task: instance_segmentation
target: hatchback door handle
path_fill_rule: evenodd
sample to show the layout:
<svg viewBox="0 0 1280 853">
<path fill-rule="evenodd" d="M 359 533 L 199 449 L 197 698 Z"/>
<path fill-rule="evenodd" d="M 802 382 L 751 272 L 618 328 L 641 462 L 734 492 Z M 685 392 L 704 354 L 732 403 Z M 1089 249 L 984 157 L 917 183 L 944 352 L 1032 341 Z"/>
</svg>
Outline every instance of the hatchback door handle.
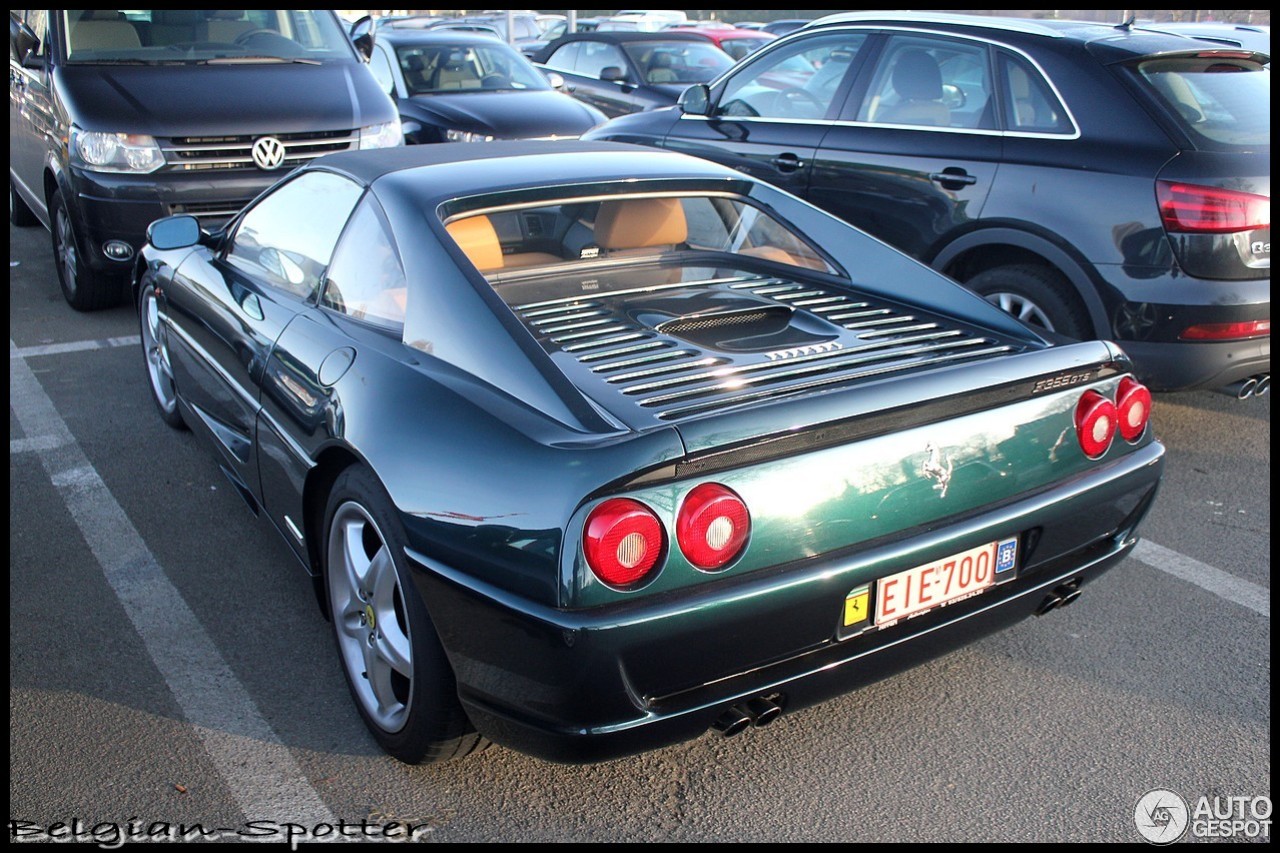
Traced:
<svg viewBox="0 0 1280 853">
<path fill-rule="evenodd" d="M 940 172 L 930 173 L 929 177 L 931 181 L 936 182 L 948 189 L 958 189 L 962 186 L 968 186 L 976 184 L 977 180 L 975 176 L 970 175 L 961 168 L 951 167 Z"/>
<path fill-rule="evenodd" d="M 785 153 L 774 158 L 770 161 L 779 171 L 786 172 L 791 172 L 803 167 L 805 162 L 793 153 Z"/>
</svg>

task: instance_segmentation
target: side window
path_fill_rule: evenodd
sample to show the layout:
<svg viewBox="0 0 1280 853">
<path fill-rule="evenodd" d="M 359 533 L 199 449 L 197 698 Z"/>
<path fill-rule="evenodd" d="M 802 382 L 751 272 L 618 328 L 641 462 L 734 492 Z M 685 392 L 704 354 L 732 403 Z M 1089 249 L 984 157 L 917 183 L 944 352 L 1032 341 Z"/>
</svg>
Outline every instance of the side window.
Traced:
<svg viewBox="0 0 1280 853">
<path fill-rule="evenodd" d="M 996 129 L 995 112 L 986 46 L 956 40 L 914 36 L 891 36 L 877 63 L 868 92 L 855 119 L 865 122 L 923 127 L 941 127 L 979 129 Z"/>
<path fill-rule="evenodd" d="M 288 182 L 267 196 L 245 214 L 235 233 L 225 258 L 227 262 L 271 286 L 300 298 L 307 298 L 316 290 L 342 230 L 363 190 L 350 180 L 327 172 L 308 172 Z"/>
<path fill-rule="evenodd" d="M 999 59 L 999 73 L 1003 87 L 1005 121 L 1008 130 L 1055 133 L 1072 133 L 1072 127 L 1065 110 L 1040 72 L 1023 58 L 1001 53 Z"/>
<path fill-rule="evenodd" d="M 731 78 L 719 99 L 714 115 L 798 119 L 820 119 L 828 116 L 834 100 L 866 39 L 865 33 L 829 35 L 798 40 L 784 49 L 775 50 L 755 61 Z"/>
<path fill-rule="evenodd" d="M 381 44 L 375 43 L 368 67 L 382 90 L 390 94 L 395 91 L 394 77 L 389 58 L 386 53 L 387 48 Z"/>
<path fill-rule="evenodd" d="M 622 49 L 615 45 L 599 42 L 581 42 L 582 49 L 577 62 L 577 74 L 603 80 L 603 73 L 606 68 L 616 68 L 624 73 L 628 72 L 628 64 Z"/>
<path fill-rule="evenodd" d="M 321 304 L 331 310 L 387 328 L 403 326 L 407 301 L 407 281 L 394 244 L 378 206 L 371 196 L 367 195 L 354 214 L 335 251 L 326 278 Z"/>
<path fill-rule="evenodd" d="M 557 49 L 548 59 L 545 64 L 547 68 L 575 73 L 577 61 L 583 42 L 572 42 Z"/>
</svg>

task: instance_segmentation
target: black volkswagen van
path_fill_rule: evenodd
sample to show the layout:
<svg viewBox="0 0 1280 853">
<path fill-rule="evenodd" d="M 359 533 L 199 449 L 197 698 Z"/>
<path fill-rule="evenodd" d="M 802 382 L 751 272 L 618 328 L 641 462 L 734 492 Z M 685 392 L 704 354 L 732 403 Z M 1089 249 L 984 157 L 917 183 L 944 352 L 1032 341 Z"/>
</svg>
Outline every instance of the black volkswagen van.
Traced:
<svg viewBox="0 0 1280 853">
<path fill-rule="evenodd" d="M 60 283 L 67 301 L 78 310 L 100 309 L 117 303 L 150 221 L 180 212 L 197 216 L 205 226 L 214 228 L 291 168 L 326 153 L 403 144 L 396 108 L 368 71 L 361 55 L 331 10 L 10 10 L 10 214 L 13 225 L 45 225 L 50 231 Z"/>
</svg>

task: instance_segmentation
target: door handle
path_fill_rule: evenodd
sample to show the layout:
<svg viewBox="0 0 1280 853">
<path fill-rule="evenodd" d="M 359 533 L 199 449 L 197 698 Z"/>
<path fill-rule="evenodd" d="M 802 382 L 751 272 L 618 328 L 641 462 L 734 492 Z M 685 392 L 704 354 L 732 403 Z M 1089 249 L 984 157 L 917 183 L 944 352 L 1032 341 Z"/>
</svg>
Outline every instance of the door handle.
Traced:
<svg viewBox="0 0 1280 853">
<path fill-rule="evenodd" d="M 931 181 L 938 183 L 947 189 L 957 189 L 976 184 L 977 178 L 967 173 L 964 169 L 956 167 L 949 167 L 940 172 L 930 173 L 929 177 Z"/>
<path fill-rule="evenodd" d="M 785 153 L 774 158 L 769 162 L 781 172 L 793 172 L 803 167 L 805 162 L 793 153 Z"/>
</svg>

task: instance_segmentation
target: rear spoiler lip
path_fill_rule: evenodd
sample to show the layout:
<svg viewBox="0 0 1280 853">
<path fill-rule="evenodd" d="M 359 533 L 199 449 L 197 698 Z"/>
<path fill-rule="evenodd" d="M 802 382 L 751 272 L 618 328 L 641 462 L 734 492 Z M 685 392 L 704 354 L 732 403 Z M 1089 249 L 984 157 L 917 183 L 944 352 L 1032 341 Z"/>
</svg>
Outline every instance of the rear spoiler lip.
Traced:
<svg viewBox="0 0 1280 853">
<path fill-rule="evenodd" d="M 1103 341 L 1087 341 L 1008 356 L 998 360 L 940 368 L 929 372 L 800 397 L 783 399 L 675 424 L 686 449 L 685 457 L 608 486 L 604 491 L 710 473 L 934 423 L 1074 387 L 1082 388 L 1132 371 L 1130 360 L 1115 344 Z"/>
</svg>

